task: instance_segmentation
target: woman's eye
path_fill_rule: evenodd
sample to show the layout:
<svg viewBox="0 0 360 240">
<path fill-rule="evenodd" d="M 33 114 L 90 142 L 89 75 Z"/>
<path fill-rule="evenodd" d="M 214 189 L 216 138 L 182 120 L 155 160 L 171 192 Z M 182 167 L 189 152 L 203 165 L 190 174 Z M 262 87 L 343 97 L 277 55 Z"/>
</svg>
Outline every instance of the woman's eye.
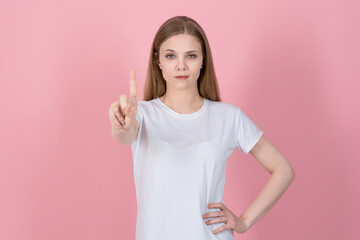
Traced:
<svg viewBox="0 0 360 240">
<path fill-rule="evenodd" d="M 167 57 L 166 58 L 170 59 L 169 58 L 169 56 L 173 56 L 170 58 L 171 60 L 174 55 L 173 54 L 169 54 L 165 56 Z M 188 55 L 192 57 L 189 57 L 193 59 L 196 58 L 196 55 L 192 54 Z"/>
</svg>

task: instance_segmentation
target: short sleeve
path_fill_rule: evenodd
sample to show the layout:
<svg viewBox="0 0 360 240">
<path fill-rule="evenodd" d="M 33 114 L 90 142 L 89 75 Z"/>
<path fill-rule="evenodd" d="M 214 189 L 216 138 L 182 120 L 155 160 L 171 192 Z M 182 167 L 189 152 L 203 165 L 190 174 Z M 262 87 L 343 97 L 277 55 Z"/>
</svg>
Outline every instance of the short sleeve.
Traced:
<svg viewBox="0 0 360 240">
<path fill-rule="evenodd" d="M 138 130 L 137 135 L 134 139 L 131 144 L 131 149 L 133 150 L 135 150 L 140 141 L 140 138 L 142 130 L 142 124 L 144 116 L 143 114 L 144 114 L 141 101 L 138 101 L 137 108 L 137 112 L 136 119 L 138 123 Z M 134 156 L 136 154 L 135 151 L 133 153 Z"/>
<path fill-rule="evenodd" d="M 236 148 L 242 151 L 243 153 L 248 154 L 248 153 L 258 141 L 263 134 L 263 133 L 253 121 L 238 107 L 236 107 L 235 124 L 235 142 Z"/>
<path fill-rule="evenodd" d="M 137 108 L 137 112 L 136 119 L 138 123 L 138 126 L 140 126 L 142 122 L 143 116 L 143 111 L 142 109 L 141 102 L 138 101 Z"/>
</svg>

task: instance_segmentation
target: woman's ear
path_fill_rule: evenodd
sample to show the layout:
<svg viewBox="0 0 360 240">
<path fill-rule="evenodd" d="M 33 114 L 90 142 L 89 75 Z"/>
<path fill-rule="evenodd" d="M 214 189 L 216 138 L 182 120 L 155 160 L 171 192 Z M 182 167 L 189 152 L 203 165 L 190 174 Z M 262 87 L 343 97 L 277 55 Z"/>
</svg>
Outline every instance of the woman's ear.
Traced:
<svg viewBox="0 0 360 240">
<path fill-rule="evenodd" d="M 154 54 L 156 57 L 158 59 L 158 55 L 156 51 L 155 50 Z M 160 65 L 160 61 L 158 60 L 157 61 L 157 63 L 160 69 L 161 69 Z"/>
</svg>

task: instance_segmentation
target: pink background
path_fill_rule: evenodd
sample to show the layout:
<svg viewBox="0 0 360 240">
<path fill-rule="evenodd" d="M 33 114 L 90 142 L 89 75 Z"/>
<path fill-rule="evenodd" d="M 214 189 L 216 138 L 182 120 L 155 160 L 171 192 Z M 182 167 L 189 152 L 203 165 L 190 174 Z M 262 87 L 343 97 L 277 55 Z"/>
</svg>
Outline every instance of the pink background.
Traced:
<svg viewBox="0 0 360 240">
<path fill-rule="evenodd" d="M 129 70 L 134 69 L 137 75 L 138 99 L 142 100 L 144 81 L 152 40 L 157 30 L 164 21 L 176 15 L 186 15 L 195 19 L 206 32 L 211 46 L 223 101 L 240 106 L 291 163 L 296 172 L 296 179 L 276 205 L 245 234 L 235 233 L 235 239 L 300 239 L 359 239 L 358 227 L 360 207 L 359 178 L 359 150 L 355 143 L 359 136 L 359 66 L 359 6 L 353 1 L 278 1 L 202 1 L 198 0 L 166 1 L 21 1 L 2 0 L 0 4 L 0 102 L 1 106 L 0 143 L 0 240 L 135 239 L 136 199 L 130 147 L 121 145 L 112 138 L 108 111 L 111 103 L 117 100 L 122 93 L 129 94 Z M 235 151 L 228 160 L 224 203 L 239 216 L 255 198 L 271 175 L 251 156 Z"/>
</svg>

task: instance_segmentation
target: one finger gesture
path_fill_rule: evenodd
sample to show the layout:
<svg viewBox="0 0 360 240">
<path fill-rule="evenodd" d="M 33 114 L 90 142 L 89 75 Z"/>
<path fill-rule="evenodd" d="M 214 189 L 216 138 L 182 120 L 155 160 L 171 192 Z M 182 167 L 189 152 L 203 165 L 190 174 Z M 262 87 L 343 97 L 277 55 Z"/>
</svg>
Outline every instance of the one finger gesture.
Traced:
<svg viewBox="0 0 360 240">
<path fill-rule="evenodd" d="M 115 101 L 111 106 L 109 112 L 111 122 L 114 129 L 120 129 L 127 130 L 135 124 L 136 120 L 137 112 L 137 108 L 136 81 L 136 77 L 135 73 L 132 69 L 130 72 L 130 96 L 128 97 L 124 94 L 120 95 L 119 101 Z"/>
</svg>

